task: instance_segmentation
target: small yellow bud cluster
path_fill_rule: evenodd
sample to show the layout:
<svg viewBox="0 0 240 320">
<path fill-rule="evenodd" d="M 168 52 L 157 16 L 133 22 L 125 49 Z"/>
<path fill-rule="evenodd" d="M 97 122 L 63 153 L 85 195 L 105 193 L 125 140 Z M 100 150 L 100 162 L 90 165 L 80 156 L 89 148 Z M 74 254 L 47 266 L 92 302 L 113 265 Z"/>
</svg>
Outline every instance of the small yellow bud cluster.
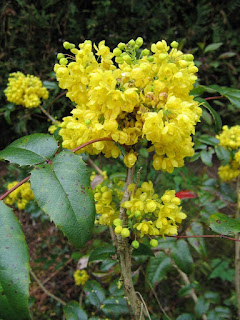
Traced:
<svg viewBox="0 0 240 320">
<path fill-rule="evenodd" d="M 172 172 L 175 167 L 180 167 L 184 165 L 184 158 L 194 154 L 192 136 L 195 132 L 194 127 L 201 117 L 201 109 L 190 93 L 197 78 L 195 74 L 198 70 L 194 64 L 192 55 L 183 53 L 177 49 L 178 43 L 172 42 L 170 48 L 164 40 L 151 45 L 151 52 L 147 49 L 136 51 L 143 45 L 143 39 L 139 37 L 135 40 L 130 40 L 127 44 L 121 43 L 111 52 L 109 47 L 105 46 L 105 41 L 101 41 L 97 46 L 88 40 L 80 44 L 78 49 L 71 44 L 64 42 L 64 48 L 70 50 L 74 58 L 69 63 L 62 53 L 58 55 L 59 61 L 54 68 L 60 87 L 68 90 L 67 95 L 77 106 L 71 111 L 72 115 L 64 118 L 59 133 L 63 139 L 63 148 L 72 149 L 88 141 L 101 138 L 109 138 L 114 141 L 99 141 L 85 147 L 81 152 L 87 152 L 92 155 L 102 153 L 107 157 L 117 158 L 121 153 L 119 144 L 129 148 L 130 152 L 124 157 L 124 162 L 127 167 L 132 167 L 137 160 L 136 145 L 141 139 L 147 139 L 150 143 L 149 152 L 154 151 L 153 165 L 156 170 Z"/>
<path fill-rule="evenodd" d="M 20 186 L 15 190 L 8 195 L 5 200 L 5 203 L 9 205 L 13 205 L 15 202 L 19 210 L 24 210 L 27 204 L 30 200 L 34 199 L 34 195 L 32 190 L 31 189 L 30 184 L 28 181 Z M 7 185 L 7 189 L 9 190 L 19 183 L 17 181 L 13 181 L 15 182 L 12 182 Z"/>
<path fill-rule="evenodd" d="M 78 287 L 80 285 L 84 286 L 84 284 L 88 281 L 89 277 L 89 276 L 86 271 L 87 270 L 77 270 L 75 271 L 73 276 L 74 276 L 75 283 Z"/>
<path fill-rule="evenodd" d="M 175 190 L 166 191 L 162 197 L 158 199 L 158 195 L 154 193 L 153 185 L 151 181 L 147 182 L 143 182 L 140 188 L 135 189 L 135 184 L 130 184 L 127 190 L 131 191 L 131 199 L 121 204 L 123 208 L 127 209 L 129 220 L 133 221 L 133 228 L 138 236 L 142 237 L 145 235 L 156 236 L 173 235 L 177 234 L 177 223 L 181 223 L 186 217 L 186 214 L 181 211 L 180 203 L 180 199 L 175 196 Z M 152 241 L 151 246 L 155 246 L 157 245 L 156 241 Z"/>
<path fill-rule="evenodd" d="M 96 204 L 95 203 L 96 211 L 96 212 L 99 216 L 96 221 L 96 223 L 98 223 L 102 225 L 105 225 L 112 226 L 113 222 L 113 220 L 117 218 L 119 215 L 119 210 L 118 210 L 115 202 L 114 201 L 113 196 L 116 196 L 119 202 L 122 196 L 122 192 L 116 189 L 112 190 L 106 186 L 99 185 L 95 188 L 94 193 L 94 197 Z"/>
<path fill-rule="evenodd" d="M 39 106 L 41 102 L 40 98 L 44 99 L 48 99 L 49 94 L 47 88 L 43 87 L 40 79 L 32 75 L 25 76 L 23 73 L 20 72 L 10 73 L 7 87 L 4 91 L 8 101 L 18 105 L 21 105 L 27 108 L 35 108 Z"/>
<path fill-rule="evenodd" d="M 48 128 L 48 130 L 50 134 L 54 134 L 55 131 L 59 128 L 60 122 L 59 121 L 55 121 L 57 122 L 53 124 Z"/>
<path fill-rule="evenodd" d="M 219 141 L 219 145 L 228 150 L 231 152 L 231 157 L 230 161 L 227 165 L 221 166 L 219 167 L 218 172 L 220 179 L 224 181 L 231 181 L 238 177 L 240 174 L 240 126 L 234 126 L 228 129 L 227 125 L 223 126 L 223 130 L 220 134 L 216 136 Z"/>
</svg>

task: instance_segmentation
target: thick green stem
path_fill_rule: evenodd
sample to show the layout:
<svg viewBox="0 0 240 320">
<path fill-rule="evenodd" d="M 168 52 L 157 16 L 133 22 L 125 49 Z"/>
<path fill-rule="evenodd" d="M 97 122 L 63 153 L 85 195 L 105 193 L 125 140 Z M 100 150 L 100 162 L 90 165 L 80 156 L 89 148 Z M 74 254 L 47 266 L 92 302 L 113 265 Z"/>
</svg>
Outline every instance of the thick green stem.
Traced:
<svg viewBox="0 0 240 320">
<path fill-rule="evenodd" d="M 238 305 L 238 317 L 240 320 L 240 242 L 235 241 L 235 283 L 236 293 Z M 237 194 L 237 202 L 236 219 L 239 220 L 240 215 L 239 200 L 240 182 L 240 178 L 238 175 L 237 182 L 237 186 L 236 190 Z M 236 233 L 235 238 L 240 239 L 240 232 Z"/>
<path fill-rule="evenodd" d="M 121 275 L 123 283 L 124 292 L 129 304 L 130 304 L 135 320 L 145 320 L 144 313 L 144 305 L 138 297 L 133 284 L 132 277 L 131 262 L 132 248 L 129 242 L 129 238 L 122 238 L 119 234 L 117 237 L 117 244 L 118 252 L 120 257 Z M 129 184 L 133 183 L 134 175 L 134 167 L 129 169 L 128 170 L 126 185 L 125 190 L 122 200 L 122 202 L 128 201 L 130 198 L 130 193 L 127 188 Z M 123 220 L 123 226 L 128 226 L 128 217 L 125 209 L 121 207 L 120 210 L 120 219 Z"/>
</svg>

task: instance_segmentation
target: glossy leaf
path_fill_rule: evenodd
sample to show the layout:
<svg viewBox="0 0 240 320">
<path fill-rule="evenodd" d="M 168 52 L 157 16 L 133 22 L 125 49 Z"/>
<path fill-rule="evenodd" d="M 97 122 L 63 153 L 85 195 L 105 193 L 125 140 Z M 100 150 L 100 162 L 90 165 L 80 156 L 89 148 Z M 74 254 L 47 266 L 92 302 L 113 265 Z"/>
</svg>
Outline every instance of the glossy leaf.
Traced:
<svg viewBox="0 0 240 320">
<path fill-rule="evenodd" d="M 147 277 L 149 281 L 153 286 L 157 285 L 160 281 L 164 279 L 167 273 L 170 269 L 172 264 L 171 262 L 171 258 L 167 256 L 162 252 L 160 252 L 160 254 L 156 257 L 154 257 L 150 258 L 146 271 Z"/>
<path fill-rule="evenodd" d="M 29 255 L 24 235 L 21 229 L 20 225 L 13 212 L 12 209 L 7 206 L 1 201 L 0 204 L 0 319 L 13 320 L 24 320 L 31 319 L 30 313 L 28 308 L 29 288 Z"/>
<path fill-rule="evenodd" d="M 58 228 L 62 230 L 72 244 L 77 247 L 82 247 L 89 239 L 91 235 L 95 217 L 95 207 L 92 192 L 90 189 L 90 180 L 86 168 L 86 166 L 81 157 L 69 151 L 63 151 L 54 158 L 52 164 L 40 165 L 36 166 L 32 171 L 30 180 L 32 189 L 36 200 L 39 206 L 54 222 Z"/>
<path fill-rule="evenodd" d="M 214 213 L 216 214 L 212 214 L 209 219 L 210 223 L 210 228 L 217 233 L 225 235 L 227 235 L 235 233 L 240 232 L 240 221 L 236 220 L 238 219 L 229 218 L 228 216 L 221 213 Z"/>
<path fill-rule="evenodd" d="M 230 58 L 237 55 L 236 54 L 235 52 L 224 52 L 226 53 L 222 53 L 218 58 L 219 59 L 225 59 Z"/>
<path fill-rule="evenodd" d="M 192 314 L 188 313 L 185 313 L 183 314 L 179 316 L 178 316 L 176 320 L 195 320 L 195 318 Z"/>
<path fill-rule="evenodd" d="M 217 133 L 221 130 L 222 126 L 222 122 L 221 118 L 217 112 L 213 109 L 207 101 L 199 97 L 197 97 L 194 99 L 201 103 L 202 106 L 206 108 L 207 108 L 207 109 L 211 114 L 214 120 L 215 124 L 215 128 Z"/>
<path fill-rule="evenodd" d="M 179 268 L 180 269 L 184 272 L 188 274 L 190 274 L 193 270 L 193 259 L 188 246 L 187 242 L 184 240 L 178 240 L 176 244 L 176 246 L 172 251 L 172 257 Z"/>
<path fill-rule="evenodd" d="M 203 298 L 205 297 L 199 297 L 196 303 L 195 308 L 195 312 L 197 316 L 197 317 L 201 317 L 202 315 L 206 314 L 207 310 L 208 311 L 210 304 L 208 301 Z"/>
<path fill-rule="evenodd" d="M 132 256 L 150 256 L 154 257 L 154 253 L 153 253 L 152 249 L 145 245 L 141 243 L 140 243 L 138 248 L 137 249 L 133 249 Z"/>
<path fill-rule="evenodd" d="M 215 147 L 216 154 L 218 158 L 222 163 L 224 165 L 226 165 L 229 161 L 231 156 L 230 151 L 226 149 L 221 146 L 219 146 L 219 145 Z"/>
<path fill-rule="evenodd" d="M 110 316 L 114 314 L 115 317 L 120 315 L 123 314 L 128 314 L 129 312 L 126 300 L 123 298 L 109 298 L 105 300 L 104 300 L 102 309 L 101 309 L 106 315 Z"/>
<path fill-rule="evenodd" d="M 65 305 L 63 309 L 66 320 L 88 320 L 88 317 L 85 311 L 80 307 L 79 303 L 75 301 L 70 301 L 72 302 L 67 303 L 67 305 Z"/>
<path fill-rule="evenodd" d="M 226 87 L 221 87 L 217 85 L 212 85 L 207 87 L 210 88 L 216 91 L 222 95 L 223 96 L 227 98 L 231 103 L 231 104 L 239 109 L 240 109 L 240 90 Z"/>
<path fill-rule="evenodd" d="M 203 163 L 210 167 L 212 166 L 212 156 L 214 152 L 214 150 L 212 149 L 208 150 L 210 151 L 204 150 L 203 149 L 200 153 L 200 156 Z"/>
<path fill-rule="evenodd" d="M 190 245 L 200 254 L 204 256 L 206 256 L 206 251 L 205 240 L 202 238 L 189 238 L 187 239 Z M 203 235 L 203 233 L 204 233 L 202 224 L 198 222 L 193 222 L 188 228 L 186 233 L 188 236 Z"/>
<path fill-rule="evenodd" d="M 219 142 L 219 140 L 212 136 L 206 135 L 202 135 L 197 139 L 201 142 L 208 145 L 212 146 L 216 146 Z"/>
<path fill-rule="evenodd" d="M 111 245 L 107 245 L 107 246 L 97 248 L 92 251 L 89 258 L 88 262 L 99 260 L 103 260 L 115 254 L 116 252 L 115 247 Z"/>
<path fill-rule="evenodd" d="M 98 308 L 102 305 L 106 298 L 105 296 L 105 292 L 104 290 L 97 281 L 93 280 L 87 282 L 84 287 L 84 292 L 85 292 L 87 297 L 87 301 L 91 303 L 93 305 Z"/>
<path fill-rule="evenodd" d="M 51 136 L 47 134 L 33 134 L 21 138 L 13 142 L 6 148 L 0 152 L 0 160 L 6 160 L 19 165 L 34 165 L 42 163 L 54 155 L 58 148 L 56 140 Z"/>
</svg>

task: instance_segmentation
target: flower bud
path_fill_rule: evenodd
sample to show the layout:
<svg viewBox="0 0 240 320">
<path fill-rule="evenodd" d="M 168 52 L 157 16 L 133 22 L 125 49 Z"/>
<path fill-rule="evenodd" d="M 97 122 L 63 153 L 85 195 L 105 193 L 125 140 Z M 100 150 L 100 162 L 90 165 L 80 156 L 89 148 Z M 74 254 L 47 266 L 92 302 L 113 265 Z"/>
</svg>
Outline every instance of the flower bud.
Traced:
<svg viewBox="0 0 240 320">
<path fill-rule="evenodd" d="M 122 52 L 119 48 L 115 48 L 113 51 L 114 56 L 116 56 L 116 57 L 120 56 Z"/>
<path fill-rule="evenodd" d="M 57 55 L 57 59 L 60 60 L 60 59 L 65 57 L 63 53 L 58 53 Z"/>
<path fill-rule="evenodd" d="M 63 47 L 66 49 L 70 49 L 70 43 L 67 41 L 66 40 L 63 44 Z"/>
<path fill-rule="evenodd" d="M 154 248 L 158 246 L 158 241 L 156 239 L 152 239 L 150 242 L 150 246 Z"/>
<path fill-rule="evenodd" d="M 132 38 L 128 43 L 128 45 L 129 45 L 133 47 L 135 46 L 135 42 Z"/>
<path fill-rule="evenodd" d="M 126 238 L 130 236 L 130 232 L 128 228 L 123 228 L 121 231 L 121 236 L 124 238 Z"/>
<path fill-rule="evenodd" d="M 141 54 L 143 55 L 141 56 L 145 56 L 149 55 L 149 52 L 151 52 L 147 49 L 143 49 L 145 50 L 142 50 Z"/>
<path fill-rule="evenodd" d="M 118 44 L 118 48 L 121 50 L 124 50 L 125 48 L 125 44 L 121 42 Z"/>
<path fill-rule="evenodd" d="M 134 240 L 131 245 L 132 245 L 133 248 L 137 249 L 139 246 L 139 242 L 136 240 Z"/>
<path fill-rule="evenodd" d="M 61 58 L 59 62 L 61 66 L 62 65 L 67 65 L 68 61 L 66 58 Z"/>
<path fill-rule="evenodd" d="M 121 219 L 118 218 L 113 220 L 113 224 L 116 226 L 121 226 L 123 222 Z"/>
<path fill-rule="evenodd" d="M 179 44 L 178 42 L 174 41 L 170 44 L 172 48 L 177 48 Z"/>
<path fill-rule="evenodd" d="M 115 234 L 121 234 L 122 230 L 123 230 L 122 226 L 116 226 L 116 228 L 114 230 Z"/>
<path fill-rule="evenodd" d="M 142 37 L 138 37 L 136 40 L 136 44 L 139 48 L 140 47 L 143 45 L 143 38 Z"/>
</svg>

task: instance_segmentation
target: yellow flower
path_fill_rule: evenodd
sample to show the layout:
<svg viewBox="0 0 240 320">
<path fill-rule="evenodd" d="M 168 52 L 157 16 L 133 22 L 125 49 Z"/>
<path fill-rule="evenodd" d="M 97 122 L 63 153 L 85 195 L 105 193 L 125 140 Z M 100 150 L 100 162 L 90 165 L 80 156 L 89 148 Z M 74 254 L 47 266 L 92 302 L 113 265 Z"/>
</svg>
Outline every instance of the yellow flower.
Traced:
<svg viewBox="0 0 240 320">
<path fill-rule="evenodd" d="M 6 204 L 10 205 L 16 204 L 19 210 L 24 210 L 27 204 L 30 200 L 34 199 L 34 195 L 32 190 L 31 189 L 30 184 L 28 181 L 20 186 L 8 195 L 4 200 Z M 7 185 L 7 189 L 9 190 L 19 183 L 17 181 L 13 181 L 15 182 L 12 182 Z"/>
<path fill-rule="evenodd" d="M 47 89 L 42 86 L 40 79 L 32 75 L 25 76 L 23 73 L 20 72 L 10 73 L 7 87 L 4 91 L 8 101 L 18 105 L 21 105 L 27 108 L 35 108 L 39 106 L 41 102 L 40 98 L 44 99 L 48 99 L 49 94 Z"/>
<path fill-rule="evenodd" d="M 73 277 L 74 275 L 75 284 L 79 286 L 80 285 L 84 286 L 84 284 L 88 281 L 89 277 L 89 276 L 86 271 L 87 270 L 77 270 L 75 271 Z"/>
</svg>

